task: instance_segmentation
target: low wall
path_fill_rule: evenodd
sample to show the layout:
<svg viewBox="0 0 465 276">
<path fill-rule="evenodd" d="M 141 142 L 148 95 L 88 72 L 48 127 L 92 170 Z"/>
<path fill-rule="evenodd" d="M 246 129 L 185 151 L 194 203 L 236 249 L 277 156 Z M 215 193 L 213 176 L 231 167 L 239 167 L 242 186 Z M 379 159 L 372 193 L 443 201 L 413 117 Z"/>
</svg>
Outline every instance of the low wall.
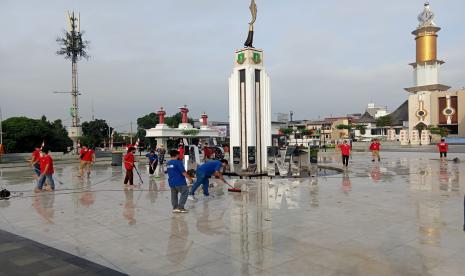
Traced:
<svg viewBox="0 0 465 276">
<path fill-rule="evenodd" d="M 8 154 L 4 154 L 0 156 L 0 163 L 24 163 L 31 159 L 31 153 L 10 153 Z M 79 157 L 75 155 L 69 153 L 65 154 L 61 152 L 52 152 L 50 153 L 54 161 L 69 160 L 77 160 Z M 111 151 L 96 151 L 96 158 L 111 158 Z"/>
</svg>

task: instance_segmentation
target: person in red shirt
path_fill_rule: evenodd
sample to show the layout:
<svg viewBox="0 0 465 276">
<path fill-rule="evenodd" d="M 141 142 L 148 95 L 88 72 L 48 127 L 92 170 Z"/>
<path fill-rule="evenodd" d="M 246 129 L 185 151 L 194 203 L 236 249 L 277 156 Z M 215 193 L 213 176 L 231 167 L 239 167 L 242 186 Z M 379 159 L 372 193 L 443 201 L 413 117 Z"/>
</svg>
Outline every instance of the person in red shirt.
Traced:
<svg viewBox="0 0 465 276">
<path fill-rule="evenodd" d="M 126 170 L 126 176 L 125 174 L 124 184 L 127 185 L 129 181 L 129 187 L 134 187 L 133 182 L 133 171 L 135 164 L 135 158 L 134 153 L 135 155 L 136 149 L 133 147 L 129 147 L 127 153 L 124 157 L 124 166 Z"/>
<path fill-rule="evenodd" d="M 372 162 L 375 162 L 375 157 L 380 163 L 380 155 L 379 153 L 381 144 L 380 143 L 378 139 L 373 139 L 372 144 L 371 142 L 370 148 L 369 148 L 372 153 Z"/>
<path fill-rule="evenodd" d="M 440 158 L 441 160 L 445 160 L 447 157 L 448 149 L 448 145 L 445 141 L 445 139 L 441 139 L 441 142 L 437 144 L 438 149 L 440 153 Z"/>
<path fill-rule="evenodd" d="M 83 175 L 84 169 L 87 173 L 87 177 L 90 177 L 92 166 L 95 162 L 95 152 L 92 148 L 88 147 L 87 146 L 87 150 L 80 155 L 82 155 L 81 162 L 83 162 L 83 168 L 81 172 L 81 178 Z"/>
<path fill-rule="evenodd" d="M 35 191 L 37 192 L 41 192 L 43 188 L 45 181 L 49 184 L 52 191 L 55 189 L 55 186 L 53 178 L 54 169 L 53 164 L 53 160 L 49 153 L 49 149 L 43 149 L 42 152 L 41 156 L 39 160 L 40 166 L 40 172 L 41 172 Z"/>
<path fill-rule="evenodd" d="M 79 170 L 79 177 L 82 177 L 84 173 L 84 170 L 86 166 L 86 163 L 83 158 L 86 154 L 88 150 L 87 146 L 84 145 L 79 152 L 80 165 Z"/>
<path fill-rule="evenodd" d="M 183 144 L 179 144 L 178 153 L 179 151 L 179 160 L 184 160 L 184 155 L 185 153 L 184 146 Z"/>
<path fill-rule="evenodd" d="M 36 180 L 40 175 L 41 174 L 40 169 L 40 148 L 35 148 L 35 149 L 31 156 L 31 160 L 30 163 L 33 168 L 35 174 L 34 176 Z"/>
<path fill-rule="evenodd" d="M 350 156 L 351 148 L 349 144 L 348 144 L 346 140 L 344 140 L 343 144 L 339 145 L 340 150 L 341 150 L 343 166 L 348 167 L 349 160 Z"/>
</svg>

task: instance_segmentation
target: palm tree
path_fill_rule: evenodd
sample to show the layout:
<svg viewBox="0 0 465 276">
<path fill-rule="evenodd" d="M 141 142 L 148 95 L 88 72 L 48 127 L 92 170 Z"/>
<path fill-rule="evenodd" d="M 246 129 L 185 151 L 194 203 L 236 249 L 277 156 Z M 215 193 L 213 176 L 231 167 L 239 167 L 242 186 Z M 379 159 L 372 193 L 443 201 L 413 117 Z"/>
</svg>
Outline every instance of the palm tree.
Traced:
<svg viewBox="0 0 465 276">
<path fill-rule="evenodd" d="M 60 47 L 56 54 L 61 55 L 68 59 L 72 61 L 72 89 L 71 93 L 73 97 L 72 107 L 71 111 L 72 121 L 72 127 L 79 127 L 78 100 L 79 90 L 78 90 L 77 67 L 77 62 L 83 58 L 88 59 L 89 57 L 87 51 L 89 42 L 82 39 L 83 32 L 80 31 L 80 16 L 75 16 L 74 11 L 70 14 L 68 11 L 67 16 L 67 20 L 68 30 L 64 32 L 64 35 L 56 40 Z"/>
</svg>

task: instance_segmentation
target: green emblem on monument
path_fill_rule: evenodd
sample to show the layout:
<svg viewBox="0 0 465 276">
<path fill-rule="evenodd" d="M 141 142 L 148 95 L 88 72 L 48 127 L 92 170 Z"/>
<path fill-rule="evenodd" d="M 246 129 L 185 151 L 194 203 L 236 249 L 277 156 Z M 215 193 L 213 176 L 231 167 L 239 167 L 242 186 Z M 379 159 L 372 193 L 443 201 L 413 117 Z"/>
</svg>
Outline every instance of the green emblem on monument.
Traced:
<svg viewBox="0 0 465 276">
<path fill-rule="evenodd" d="M 245 61 L 245 54 L 243 53 L 239 53 L 237 57 L 237 63 L 239 64 L 243 64 Z"/>
<path fill-rule="evenodd" d="M 261 63 L 261 57 L 260 53 L 255 53 L 257 52 L 253 53 L 253 60 L 255 64 L 257 64 Z"/>
</svg>

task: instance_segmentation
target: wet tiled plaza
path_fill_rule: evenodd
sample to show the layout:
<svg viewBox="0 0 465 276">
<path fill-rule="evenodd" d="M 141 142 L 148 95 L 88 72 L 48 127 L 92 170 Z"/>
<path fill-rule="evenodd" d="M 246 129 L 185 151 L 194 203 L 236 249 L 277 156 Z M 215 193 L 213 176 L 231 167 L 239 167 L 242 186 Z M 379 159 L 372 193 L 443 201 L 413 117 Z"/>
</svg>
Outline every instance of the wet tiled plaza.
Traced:
<svg viewBox="0 0 465 276">
<path fill-rule="evenodd" d="M 242 188 L 243 193 L 228 193 L 226 188 L 217 181 L 211 193 L 214 197 L 208 200 L 199 195 L 197 202 L 187 202 L 188 214 L 171 214 L 169 188 L 164 177 L 151 180 L 143 173 L 144 184 L 134 190 L 123 190 L 122 169 L 101 163 L 97 164 L 90 180 L 80 180 L 77 176 L 78 164 L 56 164 L 57 191 L 33 194 L 32 171 L 27 168 L 1 169 L 0 183 L 15 193 L 9 201 L 0 201 L 0 229 L 10 232 L 130 275 L 426 275 L 462 275 L 465 270 L 464 196 L 465 192 L 465 163 L 440 162 L 436 153 L 398 153 L 383 153 L 381 163 L 372 163 L 368 153 L 355 153 L 347 173 L 318 178 L 235 180 L 235 185 Z M 339 167 L 338 157 L 329 155 L 321 161 Z M 465 161 L 465 153 L 453 155 Z"/>
</svg>

